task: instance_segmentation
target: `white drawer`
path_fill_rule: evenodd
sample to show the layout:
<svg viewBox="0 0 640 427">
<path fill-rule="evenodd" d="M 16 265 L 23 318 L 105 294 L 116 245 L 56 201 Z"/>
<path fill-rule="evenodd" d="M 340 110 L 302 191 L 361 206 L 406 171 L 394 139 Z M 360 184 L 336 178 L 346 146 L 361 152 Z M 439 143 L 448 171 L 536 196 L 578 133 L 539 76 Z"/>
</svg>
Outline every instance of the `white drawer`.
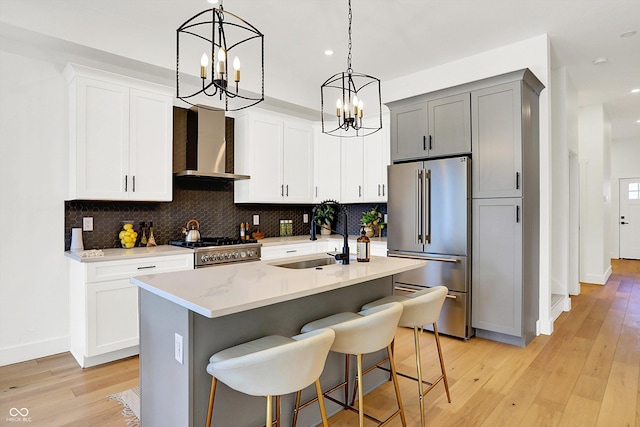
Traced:
<svg viewBox="0 0 640 427">
<path fill-rule="evenodd" d="M 193 269 L 194 258 L 192 253 L 183 255 L 175 255 L 156 257 L 142 258 L 138 258 L 130 260 L 123 260 L 87 263 L 86 282 L 90 283 L 129 278 L 139 275 L 157 273 L 176 271 Z"/>
<path fill-rule="evenodd" d="M 263 246 L 261 249 L 261 260 L 268 260 L 308 254 L 315 253 L 316 251 L 316 247 L 315 242 L 310 241 L 303 243 L 289 244 L 273 246 Z"/>
</svg>

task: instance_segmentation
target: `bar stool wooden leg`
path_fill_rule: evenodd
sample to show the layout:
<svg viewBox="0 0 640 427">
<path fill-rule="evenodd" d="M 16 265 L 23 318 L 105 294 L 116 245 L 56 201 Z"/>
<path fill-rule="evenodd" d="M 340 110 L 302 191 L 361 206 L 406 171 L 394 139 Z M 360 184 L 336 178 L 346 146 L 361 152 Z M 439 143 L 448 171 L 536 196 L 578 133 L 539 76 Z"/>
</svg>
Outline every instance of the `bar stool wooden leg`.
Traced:
<svg viewBox="0 0 640 427">
<path fill-rule="evenodd" d="M 390 344 L 387 348 L 390 364 L 391 372 L 393 379 L 394 387 L 401 419 L 403 427 L 406 427 L 406 420 L 403 406 L 401 398 L 399 386 L 397 373 L 395 367 L 395 361 L 391 345 Z"/>
<path fill-rule="evenodd" d="M 206 427 L 210 427 L 211 425 L 212 417 L 212 413 L 214 401 L 214 397 L 217 383 L 217 379 L 214 377 L 212 377 L 212 381 L 210 394 L 208 412 L 206 423 Z"/>
<path fill-rule="evenodd" d="M 328 427 L 328 422 L 326 413 L 326 409 L 324 403 L 323 394 L 320 383 L 319 378 L 315 383 L 316 391 L 322 419 L 322 422 L 324 427 Z M 297 406 L 299 403 L 299 395 L 297 398 Z M 294 420 L 294 424 L 295 426 L 295 422 Z"/>
<path fill-rule="evenodd" d="M 364 427 L 364 416 L 363 387 L 363 382 L 362 375 L 363 377 L 362 368 L 362 361 L 363 357 L 362 354 L 357 354 L 357 369 L 358 401 L 359 426 Z"/>
<path fill-rule="evenodd" d="M 436 323 L 433 323 L 434 332 L 440 363 L 442 375 L 449 404 L 451 400 L 449 388 L 447 376 L 444 363 L 441 346 L 440 342 L 438 329 Z"/>
<path fill-rule="evenodd" d="M 425 425 L 424 404 L 424 397 L 422 375 L 421 357 L 420 348 L 419 334 L 420 330 L 419 327 L 414 327 L 414 342 L 416 363 L 417 377 L 417 383 L 419 399 L 421 422 L 422 427 Z"/>
</svg>

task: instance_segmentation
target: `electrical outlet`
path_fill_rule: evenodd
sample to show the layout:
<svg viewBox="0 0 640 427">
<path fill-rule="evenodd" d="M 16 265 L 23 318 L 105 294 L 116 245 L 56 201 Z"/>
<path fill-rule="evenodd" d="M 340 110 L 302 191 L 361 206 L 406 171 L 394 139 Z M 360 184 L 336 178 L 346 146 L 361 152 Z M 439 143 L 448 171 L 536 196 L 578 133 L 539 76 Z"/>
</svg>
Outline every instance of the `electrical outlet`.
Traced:
<svg viewBox="0 0 640 427">
<path fill-rule="evenodd" d="M 307 213 L 304 213 L 303 216 L 303 223 L 306 224 L 309 222 L 309 218 Z"/>
<path fill-rule="evenodd" d="M 83 231 L 93 231 L 93 217 L 83 217 Z"/>
<path fill-rule="evenodd" d="M 259 215 L 258 214 L 254 214 L 253 217 L 253 225 L 256 226 L 260 225 Z"/>
<path fill-rule="evenodd" d="M 183 364 L 183 338 L 180 334 L 176 333 L 175 334 L 175 338 L 174 357 L 175 359 L 178 363 Z"/>
</svg>

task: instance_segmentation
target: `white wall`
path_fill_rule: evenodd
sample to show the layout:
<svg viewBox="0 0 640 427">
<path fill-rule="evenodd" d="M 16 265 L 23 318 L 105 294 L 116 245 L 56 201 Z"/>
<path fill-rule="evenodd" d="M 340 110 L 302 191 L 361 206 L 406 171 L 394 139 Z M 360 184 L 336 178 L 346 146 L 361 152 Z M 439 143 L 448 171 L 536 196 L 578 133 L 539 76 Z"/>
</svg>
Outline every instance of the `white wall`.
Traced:
<svg viewBox="0 0 640 427">
<path fill-rule="evenodd" d="M 551 249 L 552 232 L 550 223 L 552 206 L 551 187 L 552 170 L 551 157 L 551 135 L 550 124 L 551 108 L 549 95 L 550 89 L 550 49 L 548 36 L 545 34 L 535 37 L 419 72 L 393 80 L 382 82 L 382 98 L 385 103 L 489 77 L 528 67 L 546 87 L 540 95 L 540 302 L 540 333 L 551 333 L 553 320 L 550 315 Z"/>
<path fill-rule="evenodd" d="M 554 317 L 569 309 L 570 305 L 567 299 L 571 289 L 576 289 L 578 278 L 573 272 L 578 267 L 577 257 L 571 257 L 571 250 L 575 250 L 578 240 L 577 233 L 571 233 L 571 227 L 578 229 L 578 224 L 569 217 L 572 210 L 578 208 L 577 204 L 578 198 L 571 198 L 570 181 L 570 154 L 578 152 L 578 143 L 577 92 L 565 67 L 553 70 L 552 75 L 553 84 L 551 94 L 553 115 L 552 128 L 552 173 L 553 177 L 552 196 L 552 241 L 551 292 L 554 296 L 553 303 L 561 305 L 554 312 Z"/>
<path fill-rule="evenodd" d="M 64 255 L 64 201 L 67 185 L 67 125 L 66 84 L 61 73 L 61 67 L 44 59 L 48 53 L 35 49 L 35 57 L 21 56 L 5 49 L 10 43 L 3 39 L 0 55 L 0 143 L 0 223 L 3 227 L 0 242 L 0 365 L 66 351 L 69 347 L 67 266 Z"/>
<path fill-rule="evenodd" d="M 611 146 L 611 198 L 612 202 L 611 207 L 611 258 L 619 258 L 619 180 L 622 178 L 640 178 L 640 139 L 621 139 L 619 140 L 613 140 Z"/>
<path fill-rule="evenodd" d="M 611 237 L 611 215 L 610 156 L 611 138 L 610 123 L 601 104 L 581 107 L 579 111 L 579 145 L 581 166 L 580 181 L 581 238 L 580 281 L 588 283 L 605 284 L 611 273 L 610 257 Z"/>
</svg>

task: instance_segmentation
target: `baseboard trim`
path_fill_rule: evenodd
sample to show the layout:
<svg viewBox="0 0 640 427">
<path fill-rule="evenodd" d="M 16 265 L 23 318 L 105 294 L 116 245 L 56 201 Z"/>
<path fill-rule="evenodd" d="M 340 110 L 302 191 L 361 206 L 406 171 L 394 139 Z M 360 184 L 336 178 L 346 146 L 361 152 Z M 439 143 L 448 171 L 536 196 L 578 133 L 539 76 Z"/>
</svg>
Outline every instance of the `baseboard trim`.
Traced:
<svg viewBox="0 0 640 427">
<path fill-rule="evenodd" d="M 581 282 L 585 283 L 602 285 L 606 284 L 607 280 L 608 280 L 612 273 L 612 268 L 610 264 L 602 275 L 592 274 L 586 274 L 582 280 L 581 278 Z"/>
<path fill-rule="evenodd" d="M 70 336 L 65 336 L 29 343 L 17 346 L 7 347 L 0 349 L 0 366 L 3 366 L 48 356 L 69 351 L 70 345 Z"/>
</svg>

